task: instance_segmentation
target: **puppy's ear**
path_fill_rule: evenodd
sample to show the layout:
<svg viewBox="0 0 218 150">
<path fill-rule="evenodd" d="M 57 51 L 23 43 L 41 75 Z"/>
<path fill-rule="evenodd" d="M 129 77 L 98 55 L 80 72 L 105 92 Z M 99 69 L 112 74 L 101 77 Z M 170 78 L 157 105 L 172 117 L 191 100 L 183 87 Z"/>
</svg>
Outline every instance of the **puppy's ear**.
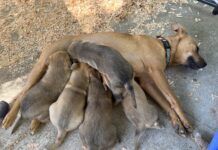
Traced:
<svg viewBox="0 0 218 150">
<path fill-rule="evenodd" d="M 172 30 L 173 30 L 180 36 L 181 36 L 185 34 L 187 34 L 187 32 L 185 28 L 181 25 L 178 23 L 173 23 L 172 26 Z"/>
</svg>

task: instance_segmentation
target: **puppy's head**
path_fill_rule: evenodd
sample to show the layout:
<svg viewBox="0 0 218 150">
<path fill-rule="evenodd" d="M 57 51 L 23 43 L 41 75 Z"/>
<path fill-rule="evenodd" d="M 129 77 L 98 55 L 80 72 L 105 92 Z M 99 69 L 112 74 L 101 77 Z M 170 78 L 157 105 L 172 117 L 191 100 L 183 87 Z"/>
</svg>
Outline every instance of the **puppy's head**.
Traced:
<svg viewBox="0 0 218 150">
<path fill-rule="evenodd" d="M 186 66 L 192 69 L 199 69 L 205 67 L 207 64 L 204 59 L 200 56 L 199 52 L 199 48 L 195 40 L 189 35 L 187 33 L 184 27 L 179 24 L 174 24 L 173 23 L 172 28 L 176 33 L 175 37 L 175 41 L 171 41 L 174 42 L 178 42 L 177 46 L 176 47 L 176 51 L 173 60 L 173 64 L 177 64 Z"/>
</svg>

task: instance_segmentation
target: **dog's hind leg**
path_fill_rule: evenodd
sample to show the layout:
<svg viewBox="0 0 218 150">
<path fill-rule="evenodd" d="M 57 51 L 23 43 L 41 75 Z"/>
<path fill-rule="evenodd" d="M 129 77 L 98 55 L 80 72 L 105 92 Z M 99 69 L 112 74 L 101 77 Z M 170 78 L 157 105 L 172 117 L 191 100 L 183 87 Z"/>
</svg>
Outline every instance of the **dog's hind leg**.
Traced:
<svg viewBox="0 0 218 150">
<path fill-rule="evenodd" d="M 43 55 L 41 55 L 38 62 L 36 64 L 30 73 L 28 77 L 27 83 L 26 84 L 22 90 L 19 94 L 14 101 L 13 105 L 12 105 L 11 109 L 4 119 L 2 124 L 3 128 L 7 128 L 10 127 L 16 118 L 18 112 L 20 108 L 20 104 L 21 104 L 23 98 L 29 89 L 39 81 L 44 74 L 47 68 L 46 60 Z"/>
</svg>

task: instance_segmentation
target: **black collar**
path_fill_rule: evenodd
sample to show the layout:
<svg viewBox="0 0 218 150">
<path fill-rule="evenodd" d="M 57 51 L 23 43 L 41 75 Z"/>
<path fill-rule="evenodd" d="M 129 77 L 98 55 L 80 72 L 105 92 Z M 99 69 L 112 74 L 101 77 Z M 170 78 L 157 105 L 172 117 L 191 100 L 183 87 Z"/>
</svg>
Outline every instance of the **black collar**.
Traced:
<svg viewBox="0 0 218 150">
<path fill-rule="evenodd" d="M 168 41 L 167 42 L 167 38 L 166 40 L 165 38 L 161 36 L 157 36 L 157 40 L 158 38 L 163 44 L 166 54 L 166 64 L 169 65 L 170 63 L 171 51 L 171 47 Z"/>
</svg>

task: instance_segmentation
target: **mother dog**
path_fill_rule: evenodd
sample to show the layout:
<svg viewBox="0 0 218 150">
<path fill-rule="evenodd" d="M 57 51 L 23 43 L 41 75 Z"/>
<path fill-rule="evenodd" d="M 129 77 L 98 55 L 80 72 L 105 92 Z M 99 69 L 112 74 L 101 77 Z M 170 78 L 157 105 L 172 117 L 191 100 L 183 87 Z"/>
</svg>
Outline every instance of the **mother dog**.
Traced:
<svg viewBox="0 0 218 150">
<path fill-rule="evenodd" d="M 144 91 L 145 91 L 168 113 L 171 119 L 173 125 L 179 133 L 183 133 L 187 131 L 191 132 L 192 128 L 180 106 L 177 98 L 173 91 L 171 90 L 164 73 L 165 68 L 169 65 L 184 65 L 194 69 L 202 68 L 206 66 L 206 63 L 203 58 L 199 55 L 197 43 L 194 40 L 187 32 L 184 27 L 178 24 L 174 24 L 172 28 L 175 32 L 175 34 L 160 39 L 145 35 L 132 35 L 124 33 L 100 33 L 86 34 L 75 36 L 67 36 L 60 40 L 53 43 L 42 50 L 41 56 L 29 75 L 28 81 L 22 91 L 16 97 L 12 108 L 3 121 L 3 127 L 8 128 L 12 124 L 15 119 L 20 107 L 20 104 L 24 96 L 31 87 L 37 83 L 46 71 L 48 65 L 47 60 L 51 54 L 57 51 L 67 51 L 69 46 L 72 42 L 80 40 L 94 43 L 110 47 L 117 50 L 133 67 L 135 75 Z"/>
</svg>

